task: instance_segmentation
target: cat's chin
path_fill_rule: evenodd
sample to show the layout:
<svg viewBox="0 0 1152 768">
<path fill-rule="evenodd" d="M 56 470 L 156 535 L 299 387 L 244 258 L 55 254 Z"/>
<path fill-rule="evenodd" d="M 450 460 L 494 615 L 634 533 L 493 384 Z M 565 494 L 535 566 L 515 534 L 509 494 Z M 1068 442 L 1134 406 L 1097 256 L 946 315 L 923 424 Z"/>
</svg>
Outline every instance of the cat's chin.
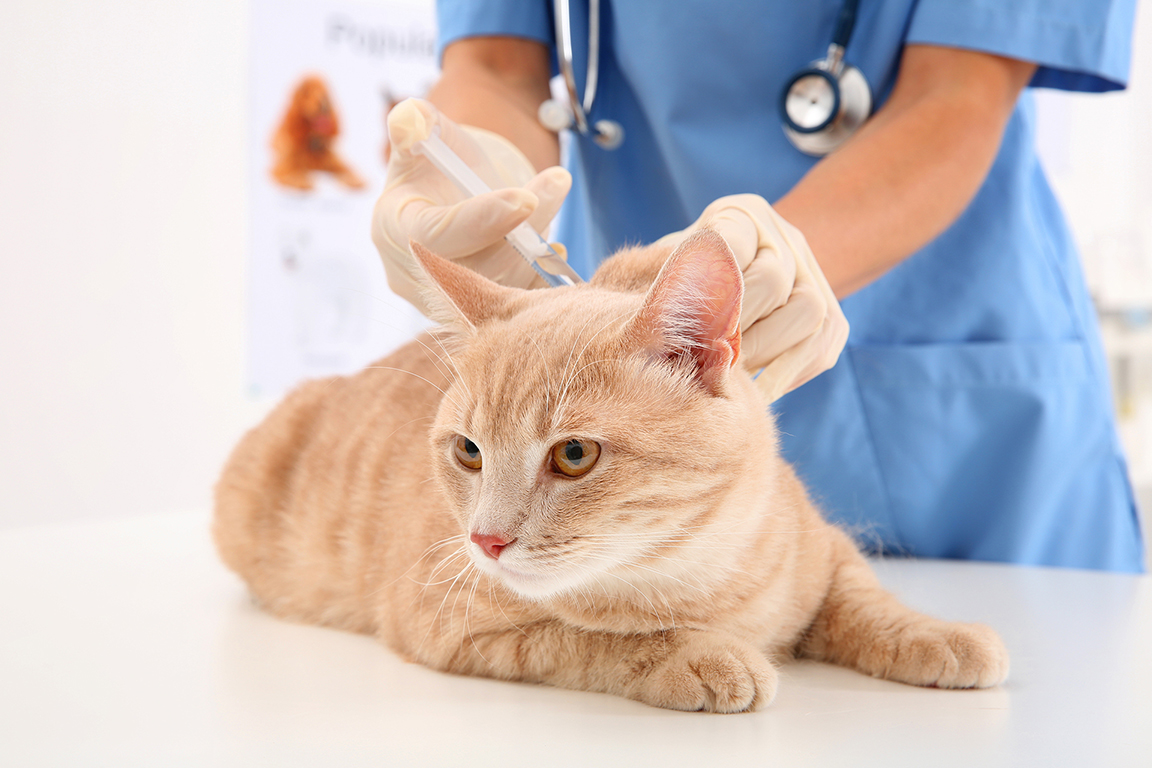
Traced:
<svg viewBox="0 0 1152 768">
<path fill-rule="evenodd" d="M 556 574 L 532 573 L 515 569 L 499 562 L 489 560 L 477 564 L 483 572 L 499 580 L 507 588 L 523 598 L 538 601 L 554 597 L 576 586 L 572 579 Z"/>
</svg>

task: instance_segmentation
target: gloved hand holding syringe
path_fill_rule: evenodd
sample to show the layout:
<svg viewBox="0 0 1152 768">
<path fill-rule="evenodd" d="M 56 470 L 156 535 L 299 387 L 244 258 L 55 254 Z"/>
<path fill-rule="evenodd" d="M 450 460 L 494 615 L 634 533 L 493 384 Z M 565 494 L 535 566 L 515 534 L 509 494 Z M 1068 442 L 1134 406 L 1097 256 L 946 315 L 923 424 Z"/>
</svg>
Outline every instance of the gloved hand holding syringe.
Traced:
<svg viewBox="0 0 1152 768">
<path fill-rule="evenodd" d="M 528 222 L 523 222 L 506 235 L 505 239 L 520 256 L 524 258 L 551 287 L 569 286 L 584 282 L 581 278 L 553 248 L 549 243 L 534 230 Z M 474 197 L 492 191 L 479 175 L 441 140 L 438 127 L 434 127 L 427 138 L 413 143 L 412 151 L 424 156 L 466 195 Z"/>
<path fill-rule="evenodd" d="M 555 165 L 538 172 L 521 150 L 501 135 L 475 127 L 455 123 L 426 101 L 407 98 L 390 111 L 387 122 L 390 150 L 387 179 L 373 211 L 371 234 L 382 260 L 390 289 L 427 315 L 428 311 L 419 273 L 409 249 L 410 240 L 416 240 L 436 254 L 504 286 L 527 289 L 550 285 L 504 236 L 524 222 L 545 237 L 571 186 L 571 175 L 563 168 Z M 478 195 L 463 190 L 416 148 L 433 133 L 493 191 Z M 556 243 L 555 249 L 563 259 L 563 247 Z"/>
</svg>

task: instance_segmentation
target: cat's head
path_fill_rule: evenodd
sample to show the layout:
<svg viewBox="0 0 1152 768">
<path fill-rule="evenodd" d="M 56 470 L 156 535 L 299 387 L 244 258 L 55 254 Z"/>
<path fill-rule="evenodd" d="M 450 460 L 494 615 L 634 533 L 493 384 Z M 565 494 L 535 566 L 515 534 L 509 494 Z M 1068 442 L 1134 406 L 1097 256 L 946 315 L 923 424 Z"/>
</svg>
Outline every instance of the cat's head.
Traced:
<svg viewBox="0 0 1152 768">
<path fill-rule="evenodd" d="M 733 532 L 764 498 L 764 471 L 776 455 L 775 432 L 754 384 L 739 364 L 742 276 L 725 241 L 713 231 L 703 230 L 688 238 L 668 259 L 645 296 L 590 285 L 529 291 L 500 286 L 413 243 L 431 306 L 445 326 L 442 364 L 453 375 L 431 431 L 436 476 L 468 539 L 468 552 L 476 566 L 524 597 L 541 598 L 666 577 L 687 567 L 675 564 L 669 553 L 694 549 L 691 544 Z M 699 548 L 691 562 L 725 557 L 724 547 Z"/>
</svg>

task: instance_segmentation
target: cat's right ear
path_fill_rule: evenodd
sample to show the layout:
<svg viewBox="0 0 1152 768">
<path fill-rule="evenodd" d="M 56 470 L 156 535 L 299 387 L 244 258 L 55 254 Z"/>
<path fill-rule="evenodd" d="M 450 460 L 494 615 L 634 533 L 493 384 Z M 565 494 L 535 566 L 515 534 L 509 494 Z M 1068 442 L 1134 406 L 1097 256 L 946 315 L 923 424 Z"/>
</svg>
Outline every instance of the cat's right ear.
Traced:
<svg viewBox="0 0 1152 768">
<path fill-rule="evenodd" d="M 523 292 L 518 289 L 502 286 L 467 268 L 436 255 L 415 240 L 410 240 L 409 247 L 418 267 L 417 279 L 431 319 L 447 326 L 470 330 L 490 319 L 504 316 L 509 303 Z"/>
</svg>

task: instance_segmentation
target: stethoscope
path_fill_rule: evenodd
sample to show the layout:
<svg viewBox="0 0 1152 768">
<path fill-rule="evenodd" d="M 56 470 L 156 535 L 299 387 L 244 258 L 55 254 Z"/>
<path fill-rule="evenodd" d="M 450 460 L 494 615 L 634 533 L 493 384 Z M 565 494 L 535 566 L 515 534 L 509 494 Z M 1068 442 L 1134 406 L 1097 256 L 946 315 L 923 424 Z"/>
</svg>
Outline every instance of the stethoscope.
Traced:
<svg viewBox="0 0 1152 768">
<path fill-rule="evenodd" d="M 858 0 L 843 0 L 826 57 L 813 62 L 790 78 L 779 99 L 784 133 L 795 147 L 808 155 L 821 156 L 829 153 L 849 138 L 871 114 L 872 95 L 866 79 L 860 70 L 844 61 L 844 53 L 855 27 Z M 582 99 L 578 94 L 574 72 L 570 6 L 569 0 L 554 0 L 554 13 L 559 65 L 568 95 L 568 105 L 554 99 L 545 100 L 538 110 L 539 121 L 548 129 L 556 132 L 573 128 L 607 150 L 619 147 L 624 138 L 623 127 L 615 121 L 602 119 L 590 124 L 588 116 L 594 102 L 598 80 L 599 28 L 599 0 L 589 0 L 589 47 L 586 83 Z"/>
<path fill-rule="evenodd" d="M 582 135 L 589 136 L 602 148 L 612 150 L 620 146 L 624 138 L 623 127 L 616 121 L 601 119 L 590 126 L 588 116 L 594 102 L 598 82 L 599 58 L 599 0 L 589 0 L 589 44 L 586 82 L 582 100 L 578 95 L 574 71 L 570 5 L 568 0 L 554 0 L 554 19 L 558 53 L 559 66 L 568 94 L 568 105 L 556 99 L 550 99 L 541 104 L 538 110 L 539 121 L 548 129 L 557 132 L 574 127 Z"/>
</svg>

